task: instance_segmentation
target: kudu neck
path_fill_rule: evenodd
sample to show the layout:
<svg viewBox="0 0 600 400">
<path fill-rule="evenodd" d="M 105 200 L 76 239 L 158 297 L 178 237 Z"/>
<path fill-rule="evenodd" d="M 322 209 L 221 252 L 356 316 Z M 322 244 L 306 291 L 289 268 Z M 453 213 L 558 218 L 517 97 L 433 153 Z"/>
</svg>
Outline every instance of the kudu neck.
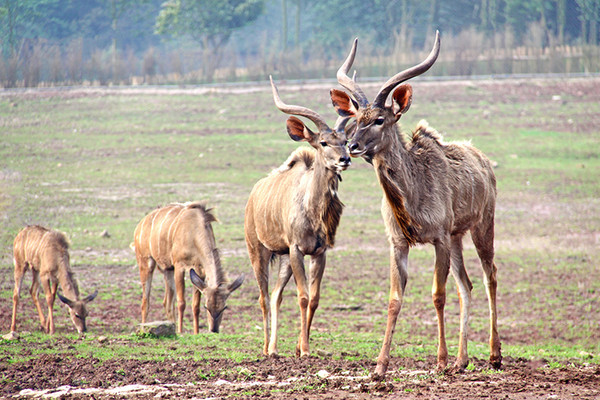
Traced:
<svg viewBox="0 0 600 400">
<path fill-rule="evenodd" d="M 406 143 L 395 125 L 388 133 L 387 142 L 373 158 L 373 165 L 386 199 L 395 219 L 402 231 L 409 244 L 413 245 L 419 241 L 418 230 L 419 226 L 413 220 L 407 209 L 406 205 L 410 203 L 413 198 L 413 188 L 415 187 L 414 176 L 410 173 L 414 169 L 411 162 L 411 158 L 409 152 L 406 147 Z"/>
<path fill-rule="evenodd" d="M 317 152 L 312 169 L 312 175 L 307 187 L 307 191 L 305 195 L 305 206 L 308 212 L 309 218 L 316 232 L 321 232 L 325 238 L 326 247 L 333 247 L 335 240 L 335 235 L 342 213 L 343 205 L 337 194 L 339 182 L 339 173 L 327 168 L 322 155 Z"/>
<path fill-rule="evenodd" d="M 315 161 L 312 167 L 312 175 L 308 185 L 306 194 L 310 203 L 310 209 L 321 209 L 325 200 L 333 195 L 332 191 L 337 193 L 339 181 L 339 176 L 337 172 L 327 168 L 323 155 L 316 151 L 315 157 Z"/>
<path fill-rule="evenodd" d="M 71 300 L 75 301 L 79 300 L 79 290 L 78 285 L 71 270 L 68 257 L 64 257 L 59 260 L 58 276 L 57 277 L 64 296 Z"/>
<path fill-rule="evenodd" d="M 205 264 L 204 269 L 205 277 L 207 286 L 216 288 L 221 285 L 224 281 L 224 276 L 221 264 L 220 255 L 218 249 L 214 248 L 208 252 L 208 262 Z"/>
</svg>

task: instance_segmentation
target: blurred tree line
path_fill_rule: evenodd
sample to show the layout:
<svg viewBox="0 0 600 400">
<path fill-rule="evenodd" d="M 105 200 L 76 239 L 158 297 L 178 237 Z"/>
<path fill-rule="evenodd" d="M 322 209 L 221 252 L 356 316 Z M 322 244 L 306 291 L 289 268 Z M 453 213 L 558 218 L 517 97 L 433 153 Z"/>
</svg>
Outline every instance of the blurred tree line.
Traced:
<svg viewBox="0 0 600 400">
<path fill-rule="evenodd" d="M 515 49 L 523 46 L 540 49 L 559 48 L 569 56 L 576 53 L 588 60 L 568 64 L 566 72 L 596 70 L 589 60 L 598 54 L 596 50 L 586 56 L 587 47 L 598 48 L 600 0 L 384 0 L 46 0 L 0 0 L 0 79 L 5 87 L 38 85 L 42 82 L 61 84 L 101 83 L 167 83 L 252 79 L 276 71 L 284 72 L 287 77 L 320 76 L 319 71 L 327 71 L 344 56 L 353 37 L 361 37 L 361 53 L 372 57 L 370 73 L 387 73 L 374 64 L 386 64 L 385 55 L 397 57 L 429 49 L 435 29 L 442 31 L 446 50 L 453 51 L 454 61 L 465 64 L 489 49 Z M 446 73 L 499 72 L 501 66 L 489 64 L 487 68 L 473 66 L 454 71 L 450 65 L 441 69 Z M 508 58 L 555 57 L 547 51 L 536 55 L 529 52 L 488 55 L 490 59 Z M 516 72 L 514 66 L 505 72 Z"/>
</svg>

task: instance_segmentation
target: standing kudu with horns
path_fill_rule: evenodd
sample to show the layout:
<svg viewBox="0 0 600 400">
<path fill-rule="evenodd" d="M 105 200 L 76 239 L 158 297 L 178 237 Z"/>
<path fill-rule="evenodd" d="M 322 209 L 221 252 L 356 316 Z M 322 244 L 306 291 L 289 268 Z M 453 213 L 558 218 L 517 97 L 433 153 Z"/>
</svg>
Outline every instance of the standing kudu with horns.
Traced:
<svg viewBox="0 0 600 400">
<path fill-rule="evenodd" d="M 468 144 L 445 143 L 437 132 L 421 120 L 410 140 L 399 133 L 396 122 L 410 107 L 412 96 L 411 85 L 401 83 L 425 72 L 433 65 L 439 53 L 440 44 L 439 33 L 436 33 L 435 45 L 429 56 L 423 62 L 392 77 L 382 86 L 373 103 L 369 103 L 364 93 L 347 74 L 354 60 L 356 49 L 356 39 L 348 57 L 337 73 L 338 82 L 351 92 L 351 96 L 339 90 L 331 90 L 332 101 L 340 116 L 356 117 L 356 130 L 348 145 L 352 156 L 359 156 L 372 163 L 384 193 L 382 212 L 391 248 L 390 295 L 386 332 L 375 372 L 375 378 L 383 378 L 388 366 L 391 342 L 407 281 L 407 267 L 409 247 L 417 243 L 432 243 L 435 247 L 435 266 L 432 292 L 433 302 L 437 313 L 439 342 L 438 353 L 438 369 L 445 368 L 448 360 L 444 322 L 444 308 L 446 300 L 446 282 L 450 270 L 457 284 L 460 303 L 460 331 L 459 348 L 455 368 L 462 369 L 468 365 L 467 342 L 467 326 L 472 285 L 465 269 L 462 254 L 462 237 L 469 230 L 482 264 L 489 305 L 490 321 L 490 364 L 499 368 L 502 359 L 498 334 L 496 308 L 497 269 L 494 263 L 494 221 L 496 190 L 496 181 L 490 162 L 480 151 Z M 392 103 L 385 104 L 392 90 Z"/>
<path fill-rule="evenodd" d="M 263 313 L 264 339 L 264 355 L 277 354 L 277 329 L 279 308 L 282 298 L 282 291 L 293 273 L 297 287 L 301 331 L 298 342 L 297 355 L 309 355 L 309 330 L 320 299 L 320 285 L 326 262 L 326 250 L 334 245 L 335 234 L 341 217 L 343 206 L 337 193 L 341 173 L 352 163 L 346 147 L 347 142 L 344 127 L 349 118 L 339 118 L 333 130 L 329 128 L 320 115 L 307 108 L 283 103 L 279 97 L 277 89 L 271 80 L 273 95 L 276 106 L 285 113 L 305 117 L 317 126 L 318 132 L 313 132 L 298 118 L 292 116 L 287 119 L 287 131 L 293 141 L 307 141 L 314 149 L 302 147 L 293 152 L 284 164 L 256 183 L 247 202 L 245 213 L 245 235 L 247 247 L 260 292 L 259 302 Z M 270 300 L 269 295 L 269 264 L 276 256 L 280 258 L 278 278 Z M 311 256 L 309 285 L 303 259 L 306 254 Z M 271 317 L 271 333 L 269 341 L 269 306 Z"/>
</svg>

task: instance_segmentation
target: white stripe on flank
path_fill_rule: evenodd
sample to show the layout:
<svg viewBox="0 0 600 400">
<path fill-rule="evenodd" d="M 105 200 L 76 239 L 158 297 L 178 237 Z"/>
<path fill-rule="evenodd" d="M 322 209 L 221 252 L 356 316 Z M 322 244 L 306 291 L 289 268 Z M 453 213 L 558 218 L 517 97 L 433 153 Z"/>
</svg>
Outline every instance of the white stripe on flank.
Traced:
<svg viewBox="0 0 600 400">
<path fill-rule="evenodd" d="M 158 241 L 159 246 L 158 251 L 158 257 L 161 257 L 161 249 L 160 247 L 162 235 L 162 231 L 164 223 L 168 218 L 171 213 L 175 208 L 176 207 L 171 206 L 171 207 L 162 220 L 158 231 L 159 234 Z M 167 248 L 169 244 L 170 243 L 167 243 Z M 172 221 L 171 224 L 172 226 Z M 167 239 L 168 241 L 168 236 Z"/>
<path fill-rule="evenodd" d="M 167 234 L 167 238 L 170 244 L 171 242 L 172 244 L 171 237 L 171 232 L 173 225 L 179 218 L 181 214 L 186 208 L 185 206 L 182 206 L 176 217 L 173 219 L 169 227 Z"/>
</svg>

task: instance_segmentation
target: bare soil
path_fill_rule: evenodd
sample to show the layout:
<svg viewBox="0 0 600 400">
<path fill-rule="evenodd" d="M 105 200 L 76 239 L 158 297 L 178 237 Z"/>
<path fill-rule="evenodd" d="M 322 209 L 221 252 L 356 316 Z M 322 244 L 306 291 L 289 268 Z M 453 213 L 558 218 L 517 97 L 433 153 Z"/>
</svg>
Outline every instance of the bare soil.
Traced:
<svg viewBox="0 0 600 400">
<path fill-rule="evenodd" d="M 98 399 L 133 398 L 139 399 L 166 398 L 235 398 L 312 399 L 365 399 L 375 397 L 421 399 L 500 398 L 523 399 L 538 398 L 553 399 L 596 399 L 600 397 L 600 366 L 566 367 L 558 369 L 540 368 L 542 361 L 538 364 L 521 359 L 505 358 L 502 373 L 490 373 L 483 361 L 475 360 L 475 371 L 435 373 L 429 370 L 436 364 L 433 356 L 421 363 L 405 358 L 394 358 L 392 364 L 404 365 L 405 369 L 393 372 L 382 382 L 374 382 L 365 374 L 365 370 L 372 370 L 375 363 L 367 360 L 355 361 L 334 360 L 321 358 L 259 357 L 254 360 L 237 363 L 224 359 L 200 361 L 182 360 L 167 360 L 162 362 L 116 359 L 106 361 L 79 358 L 67 352 L 53 355 L 45 355 L 27 362 L 14 365 L 0 363 L 0 373 L 8 383 L 0 391 L 2 396 L 32 397 L 43 395 L 67 399 L 93 398 Z M 202 380 L 198 372 L 207 369 L 223 372 Z"/>
</svg>

